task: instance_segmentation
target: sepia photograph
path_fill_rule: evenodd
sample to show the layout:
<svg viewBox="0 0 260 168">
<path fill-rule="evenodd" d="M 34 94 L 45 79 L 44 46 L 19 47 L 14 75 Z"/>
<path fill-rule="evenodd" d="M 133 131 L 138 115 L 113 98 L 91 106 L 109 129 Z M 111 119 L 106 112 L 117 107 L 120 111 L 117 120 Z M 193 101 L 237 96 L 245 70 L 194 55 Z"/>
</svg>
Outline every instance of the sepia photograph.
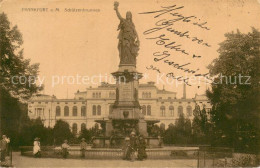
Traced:
<svg viewBox="0 0 260 168">
<path fill-rule="evenodd" d="M 214 167 L 260 167 L 260 11 L 260 0 L 82 0 L 0 0 L 0 167 L 152 167 L 195 167 L 199 168 Z"/>
</svg>

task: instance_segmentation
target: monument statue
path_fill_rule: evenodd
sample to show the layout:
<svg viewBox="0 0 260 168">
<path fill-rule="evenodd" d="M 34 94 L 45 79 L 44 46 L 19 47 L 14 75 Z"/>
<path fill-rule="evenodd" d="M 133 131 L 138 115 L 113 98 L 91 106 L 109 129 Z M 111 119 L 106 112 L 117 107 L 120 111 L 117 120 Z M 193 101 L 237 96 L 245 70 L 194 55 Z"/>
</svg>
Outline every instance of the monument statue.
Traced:
<svg viewBox="0 0 260 168">
<path fill-rule="evenodd" d="M 120 21 L 120 23 L 118 27 L 118 30 L 120 30 L 118 37 L 119 40 L 118 45 L 119 54 L 120 60 L 120 65 L 125 64 L 137 65 L 136 64 L 136 57 L 138 56 L 139 46 L 140 44 L 138 35 L 136 31 L 135 26 L 132 20 L 132 15 L 130 11 L 129 10 L 126 14 L 126 19 L 122 18 L 118 10 L 119 3 L 115 1 L 114 5 L 114 9 Z"/>
</svg>

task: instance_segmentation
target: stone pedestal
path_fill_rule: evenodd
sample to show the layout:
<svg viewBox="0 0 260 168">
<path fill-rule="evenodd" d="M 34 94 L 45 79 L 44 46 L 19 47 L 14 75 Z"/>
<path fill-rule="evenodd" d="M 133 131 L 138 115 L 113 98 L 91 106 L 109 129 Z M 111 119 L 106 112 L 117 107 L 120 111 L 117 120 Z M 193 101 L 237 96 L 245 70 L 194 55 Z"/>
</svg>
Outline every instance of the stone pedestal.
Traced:
<svg viewBox="0 0 260 168">
<path fill-rule="evenodd" d="M 147 129 L 147 125 L 146 121 L 145 121 L 142 119 L 140 119 L 138 124 L 139 132 L 140 134 L 146 137 L 147 135 L 148 137 Z"/>
<path fill-rule="evenodd" d="M 147 128 L 147 123 L 144 119 L 144 117 L 141 111 L 141 107 L 139 103 L 138 96 L 139 80 L 142 76 L 142 74 L 136 71 L 135 65 L 120 65 L 118 71 L 112 73 L 116 80 L 116 99 L 114 103 L 113 108 L 112 114 L 110 114 L 108 120 L 96 120 L 96 122 L 102 123 L 105 127 L 104 137 L 95 137 L 95 147 L 108 147 L 106 146 L 114 147 L 121 144 L 126 136 L 129 136 L 132 131 L 135 131 L 144 137 L 148 137 Z"/>
<path fill-rule="evenodd" d="M 139 129 L 135 131 L 139 131 L 142 135 L 147 136 L 147 125 L 145 121 L 143 120 L 144 118 L 143 114 L 141 112 L 141 107 L 139 103 L 138 96 L 139 80 L 142 76 L 142 74 L 136 71 L 135 65 L 127 64 L 129 65 L 120 65 L 118 71 L 117 71 L 111 74 L 116 78 L 116 100 L 114 104 L 113 109 L 112 115 L 109 116 L 113 120 L 122 120 L 127 123 L 128 122 L 132 124 L 133 120 L 137 120 L 136 125 L 133 126 L 133 129 Z"/>
<path fill-rule="evenodd" d="M 112 120 L 107 120 L 109 121 L 106 121 L 105 125 L 106 123 L 106 130 L 105 135 L 106 137 L 110 137 L 112 134 L 113 128 L 112 124 Z"/>
</svg>

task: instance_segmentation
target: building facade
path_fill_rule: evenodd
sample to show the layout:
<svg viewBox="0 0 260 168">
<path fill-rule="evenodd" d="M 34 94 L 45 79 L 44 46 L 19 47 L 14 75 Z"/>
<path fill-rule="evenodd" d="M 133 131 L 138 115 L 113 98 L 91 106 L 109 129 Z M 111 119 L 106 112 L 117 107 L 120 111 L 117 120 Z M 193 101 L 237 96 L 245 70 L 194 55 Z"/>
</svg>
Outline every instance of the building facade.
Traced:
<svg viewBox="0 0 260 168">
<path fill-rule="evenodd" d="M 103 83 L 96 88 L 89 87 L 85 91 L 81 92 L 79 91 L 75 93 L 74 99 L 58 99 L 54 96 L 44 95 L 41 94 L 33 96 L 28 103 L 28 114 L 31 119 L 41 118 L 46 127 L 53 127 L 57 120 L 61 119 L 68 122 L 73 132 L 78 133 L 84 128 L 91 128 L 96 124 L 95 120 L 99 120 L 106 119 L 112 111 L 112 106 L 116 98 L 116 85 Z M 198 104 L 201 108 L 205 107 L 208 112 L 211 108 L 210 103 L 205 95 L 195 95 L 195 97 L 191 99 L 186 98 L 186 87 L 184 84 L 183 97 L 178 99 L 176 96 L 176 92 L 171 92 L 164 89 L 161 90 L 156 87 L 154 82 L 149 82 L 145 84 L 140 84 L 138 94 L 139 102 L 142 108 L 142 112 L 145 116 L 145 120 L 151 120 L 153 119 L 160 120 L 160 124 L 164 124 L 167 128 L 170 123 L 175 123 L 181 113 L 187 118 L 193 119 L 193 111 Z"/>
</svg>

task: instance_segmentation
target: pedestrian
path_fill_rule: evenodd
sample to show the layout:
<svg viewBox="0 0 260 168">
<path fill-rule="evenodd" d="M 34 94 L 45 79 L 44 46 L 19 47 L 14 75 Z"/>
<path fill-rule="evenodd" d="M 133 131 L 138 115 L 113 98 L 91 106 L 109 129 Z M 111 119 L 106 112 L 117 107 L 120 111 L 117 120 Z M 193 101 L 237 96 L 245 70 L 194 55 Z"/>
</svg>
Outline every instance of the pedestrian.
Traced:
<svg viewBox="0 0 260 168">
<path fill-rule="evenodd" d="M 87 143 L 85 142 L 85 138 L 82 138 L 81 141 L 80 145 L 81 157 L 84 158 L 85 158 L 85 154 L 87 147 Z"/>
<path fill-rule="evenodd" d="M 69 153 L 68 150 L 70 146 L 68 145 L 68 141 L 66 140 L 63 141 L 65 142 L 61 145 L 62 153 L 63 158 L 67 158 Z"/>
<path fill-rule="evenodd" d="M 125 141 L 123 145 L 122 152 L 123 150 L 123 160 L 126 160 L 127 159 L 127 155 L 128 147 L 130 144 L 130 139 L 131 138 L 127 137 L 126 136 Z"/>
<path fill-rule="evenodd" d="M 0 146 L 1 156 L 1 162 L 4 162 L 5 160 L 7 149 L 8 141 L 7 143 L 6 138 L 7 138 L 5 134 L 4 136 L 3 134 L 2 139 L 0 142 Z"/>
<path fill-rule="evenodd" d="M 137 143 L 136 142 L 137 138 L 136 140 L 135 132 L 131 132 L 130 137 L 130 142 L 127 148 L 126 157 L 127 161 L 128 160 L 134 161 L 135 157 L 136 147 Z"/>
<path fill-rule="evenodd" d="M 138 154 L 137 156 L 138 160 L 142 160 L 147 159 L 146 148 L 146 143 L 144 138 L 141 134 L 138 138 L 138 142 L 137 147 Z"/>
<path fill-rule="evenodd" d="M 40 141 L 40 140 L 37 136 L 34 141 L 33 151 L 34 157 L 38 158 L 41 157 Z"/>
<path fill-rule="evenodd" d="M 9 156 L 10 150 L 10 137 L 9 139 L 6 135 L 5 141 L 7 142 L 7 146 L 6 153 L 7 151 L 7 156 Z"/>
</svg>

